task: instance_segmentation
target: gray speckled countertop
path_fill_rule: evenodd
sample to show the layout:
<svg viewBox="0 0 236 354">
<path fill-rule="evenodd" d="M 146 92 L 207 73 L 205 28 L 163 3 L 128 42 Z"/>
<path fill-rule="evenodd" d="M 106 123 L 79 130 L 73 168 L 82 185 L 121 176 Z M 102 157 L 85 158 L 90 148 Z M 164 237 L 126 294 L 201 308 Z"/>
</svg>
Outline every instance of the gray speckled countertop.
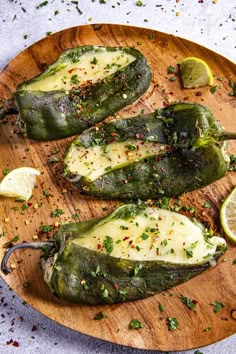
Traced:
<svg viewBox="0 0 236 354">
<path fill-rule="evenodd" d="M 46 32 L 55 32 L 66 28 L 85 24 L 102 23 L 128 24 L 143 27 L 151 28 L 183 37 L 207 47 L 223 55 L 232 61 L 236 61 L 236 0 L 142 0 L 142 6 L 137 6 L 137 0 L 81 0 L 77 1 L 63 0 L 51 0 L 47 1 L 37 0 L 6 0 L 0 2 L 0 70 L 22 50 L 38 40 L 46 36 Z M 23 304 L 21 299 L 11 291 L 0 278 L 0 353 L 69 353 L 93 354 L 97 353 L 154 354 L 159 352 L 129 348 L 102 341 L 73 331 L 51 321 L 27 305 Z M 213 354 L 223 353 L 232 354 L 236 353 L 236 337 L 235 335 L 220 342 L 198 350 L 205 354 Z M 192 350 L 181 353 L 197 353 L 197 350 Z"/>
</svg>

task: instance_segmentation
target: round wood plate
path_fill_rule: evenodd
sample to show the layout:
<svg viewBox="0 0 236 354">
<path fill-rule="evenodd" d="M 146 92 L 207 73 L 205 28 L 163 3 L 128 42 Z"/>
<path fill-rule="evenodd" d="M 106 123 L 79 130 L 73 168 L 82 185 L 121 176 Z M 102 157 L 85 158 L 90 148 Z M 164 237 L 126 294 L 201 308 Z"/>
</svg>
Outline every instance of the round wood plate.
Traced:
<svg viewBox="0 0 236 354">
<path fill-rule="evenodd" d="M 16 293 L 20 295 L 27 303 L 51 319 L 70 328 L 94 337 L 132 347 L 165 351 L 184 350 L 203 346 L 214 343 L 236 332 L 236 322 L 233 318 L 236 308 L 235 265 L 231 264 L 236 255 L 235 248 L 228 242 L 228 250 L 215 267 L 187 282 L 173 289 L 144 300 L 108 306 L 79 306 L 61 302 L 52 295 L 43 280 L 39 265 L 40 261 L 40 253 L 36 251 L 22 250 L 13 254 L 9 262 L 17 268 L 9 275 L 2 277 Z M 0 99 L 10 99 L 18 84 L 37 75 L 51 63 L 67 48 L 83 45 L 134 46 L 147 57 L 153 71 L 153 78 L 151 86 L 148 91 L 139 101 L 120 112 L 121 117 L 137 115 L 141 110 L 150 112 L 176 100 L 193 101 L 206 105 L 210 108 L 219 122 L 228 130 L 235 130 L 235 114 L 236 102 L 235 97 L 228 95 L 232 90 L 229 86 L 229 79 L 236 81 L 236 66 L 225 58 L 205 48 L 186 40 L 152 30 L 118 25 L 86 25 L 65 30 L 43 39 L 25 50 L 9 63 L 0 75 Z M 0 256 L 3 257 L 5 243 L 18 235 L 20 241 L 32 241 L 32 236 L 37 234 L 41 239 L 45 239 L 45 235 L 39 233 L 40 224 L 54 225 L 73 220 L 72 215 L 77 212 L 80 220 L 104 216 L 116 206 L 118 201 L 106 201 L 83 197 L 75 190 L 66 185 L 62 175 L 61 157 L 72 138 L 51 142 L 34 142 L 19 134 L 16 124 L 16 115 L 1 120 L 0 139 L 0 162 L 1 170 L 12 169 L 22 166 L 30 166 L 38 168 L 41 172 L 32 198 L 27 205 L 8 198 L 0 198 L 0 212 L 1 218 L 0 231 L 1 237 Z M 230 171 L 224 178 L 205 188 L 188 194 L 183 197 L 183 203 L 196 207 L 198 219 L 210 221 L 214 227 L 219 230 L 219 205 L 236 184 L 236 174 Z M 215 76 L 216 93 L 212 94 L 208 86 L 200 89 L 183 90 L 177 74 L 175 82 L 168 79 L 175 75 L 166 73 L 168 66 L 173 65 L 177 73 L 177 63 L 186 56 L 195 56 L 206 60 Z M 196 302 L 196 311 L 189 310 L 180 300 L 180 293 Z M 176 317 L 179 322 L 179 329 L 169 332 L 166 321 L 168 317 Z M 129 322 L 133 319 L 139 319 L 145 327 L 138 330 L 129 329 Z M 214 313 L 211 303 L 216 301 L 222 302 L 225 306 L 219 313 Z M 50 217 L 50 213 L 57 208 L 63 209 L 64 214 L 57 218 Z M 94 320 L 94 315 L 102 310 L 108 317 L 98 321 Z M 231 154 L 236 154 L 236 144 L 231 142 L 228 150 Z M 206 200 L 211 202 L 211 208 L 202 208 Z M 50 197 L 44 194 L 45 189 L 49 191 Z M 60 161 L 52 163 L 54 157 Z M 160 304 L 165 309 L 160 312 Z"/>
</svg>

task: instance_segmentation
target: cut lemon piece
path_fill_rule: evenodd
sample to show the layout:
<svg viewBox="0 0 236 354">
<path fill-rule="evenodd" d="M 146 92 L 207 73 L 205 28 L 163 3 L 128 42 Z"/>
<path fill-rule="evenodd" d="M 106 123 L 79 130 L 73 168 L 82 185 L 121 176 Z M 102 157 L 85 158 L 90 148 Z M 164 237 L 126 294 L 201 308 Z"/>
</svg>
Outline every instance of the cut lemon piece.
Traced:
<svg viewBox="0 0 236 354">
<path fill-rule="evenodd" d="M 235 243 L 236 243 L 236 186 L 233 190 L 225 200 L 221 207 L 220 212 L 220 219 L 222 227 L 227 237 Z"/>
<path fill-rule="evenodd" d="M 196 88 L 205 86 L 210 85 L 210 87 L 213 83 L 213 76 L 209 67 L 207 63 L 203 60 L 199 58 L 195 57 L 186 57 L 179 63 L 180 67 L 180 72 L 181 78 L 184 88 Z"/>
<path fill-rule="evenodd" d="M 27 200 L 31 197 L 32 193 L 34 187 L 36 182 L 36 177 L 41 173 L 37 169 L 29 167 L 21 167 L 13 170 L 4 177 L 0 184 L 0 195 L 7 197 L 13 197 L 18 199 Z"/>
</svg>

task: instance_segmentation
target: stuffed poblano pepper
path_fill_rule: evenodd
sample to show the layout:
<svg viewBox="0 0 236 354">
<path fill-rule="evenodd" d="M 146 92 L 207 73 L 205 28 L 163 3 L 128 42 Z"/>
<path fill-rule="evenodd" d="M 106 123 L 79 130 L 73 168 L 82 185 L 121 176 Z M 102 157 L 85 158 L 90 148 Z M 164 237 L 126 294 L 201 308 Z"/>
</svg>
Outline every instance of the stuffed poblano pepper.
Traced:
<svg viewBox="0 0 236 354">
<path fill-rule="evenodd" d="M 229 159 L 226 153 L 224 140 L 236 138 L 236 134 L 227 133 L 218 125 L 209 109 L 196 103 L 176 103 L 147 115 L 141 115 L 131 118 L 111 121 L 98 127 L 94 127 L 84 132 L 73 141 L 65 154 L 64 161 L 64 174 L 66 178 L 76 185 L 82 193 L 107 198 L 154 198 L 162 196 L 176 196 L 206 186 L 222 177 L 228 171 Z"/>
<path fill-rule="evenodd" d="M 42 267 L 45 280 L 54 293 L 60 298 L 70 302 L 90 304 L 108 304 L 145 298 L 152 295 L 173 287 L 197 275 L 214 265 L 221 254 L 226 248 L 225 240 L 206 231 L 203 225 L 180 214 L 168 210 L 140 205 L 128 204 L 120 206 L 108 216 L 100 219 L 62 225 L 49 242 L 23 243 L 16 245 L 6 253 L 1 265 L 2 270 L 5 274 L 11 271 L 7 266 L 7 261 L 12 252 L 21 248 L 41 249 L 44 253 Z"/>
<path fill-rule="evenodd" d="M 45 72 L 30 80 L 19 85 L 14 96 L 19 112 L 19 123 L 29 138 L 39 140 L 52 140 L 78 134 L 135 101 L 148 89 L 152 76 L 150 68 L 144 56 L 136 49 L 129 47 L 114 47 L 83 46 L 66 50 Z"/>
</svg>

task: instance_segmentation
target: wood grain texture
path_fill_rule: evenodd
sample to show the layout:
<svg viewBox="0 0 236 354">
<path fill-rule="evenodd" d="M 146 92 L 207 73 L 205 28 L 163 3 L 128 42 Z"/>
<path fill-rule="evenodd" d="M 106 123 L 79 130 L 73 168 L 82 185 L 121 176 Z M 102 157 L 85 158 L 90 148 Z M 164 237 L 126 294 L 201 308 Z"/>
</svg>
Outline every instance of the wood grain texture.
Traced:
<svg viewBox="0 0 236 354">
<path fill-rule="evenodd" d="M 12 256 L 10 262 L 16 266 L 14 272 L 6 277 L 2 274 L 3 279 L 30 305 L 48 317 L 70 328 L 97 338 L 132 347 L 165 351 L 190 349 L 207 345 L 222 339 L 236 332 L 236 322 L 231 316 L 231 311 L 236 308 L 235 266 L 231 263 L 236 257 L 236 248 L 228 243 L 228 250 L 215 267 L 195 278 L 171 290 L 144 300 L 109 306 L 85 306 L 71 305 L 60 301 L 53 297 L 44 281 L 39 266 L 41 253 L 23 249 Z M 144 109 L 146 113 L 176 100 L 192 101 L 207 105 L 215 115 L 218 121 L 228 130 L 236 130 L 235 119 L 236 100 L 234 96 L 229 96 L 230 88 L 228 84 L 229 79 L 236 80 L 236 67 L 232 62 L 209 50 L 186 40 L 154 31 L 126 26 L 110 25 L 96 25 L 72 28 L 55 34 L 40 41 L 25 50 L 9 63 L 0 75 L 0 99 L 9 99 L 19 83 L 38 74 L 49 64 L 56 60 L 59 54 L 67 48 L 83 45 L 133 46 L 140 50 L 147 58 L 153 71 L 153 80 L 148 92 L 137 102 L 120 112 L 121 117 L 133 116 Z M 61 174 L 62 170 L 61 163 L 48 163 L 52 157 L 61 158 L 69 142 L 74 138 L 69 138 L 47 143 L 31 141 L 18 132 L 16 124 L 16 116 L 13 115 L 0 122 L 0 161 L 1 171 L 5 168 L 13 169 L 22 166 L 30 166 L 38 168 L 42 172 L 27 209 L 22 213 L 22 204 L 9 198 L 0 198 L 0 234 L 5 234 L 1 238 L 0 258 L 4 252 L 3 244 L 18 234 L 21 241 L 32 241 L 32 236 L 36 234 L 43 240 L 47 235 L 39 233 L 40 224 L 52 225 L 73 220 L 71 215 L 78 212 L 80 221 L 105 215 L 114 208 L 118 201 L 106 201 L 80 196 L 78 192 L 66 184 Z M 219 207 L 223 198 L 229 193 L 236 184 L 236 175 L 232 171 L 220 180 L 206 188 L 190 193 L 183 197 L 183 203 L 196 206 L 198 219 L 209 221 L 215 229 L 220 231 L 219 220 Z M 209 87 L 191 90 L 182 90 L 178 76 L 176 81 L 170 83 L 166 68 L 171 64 L 177 69 L 177 63 L 185 56 L 196 56 L 206 60 L 215 76 L 215 84 L 218 88 L 215 94 L 210 93 Z M 191 311 L 178 299 L 181 294 L 197 301 L 196 311 Z M 180 325 L 179 330 L 169 331 L 166 324 L 167 317 L 176 317 Z M 138 318 L 145 326 L 141 330 L 132 330 L 128 328 L 130 320 Z M 210 304 L 215 301 L 222 301 L 226 308 L 216 314 Z M 63 209 L 64 213 L 60 218 L 51 219 L 50 214 L 56 208 Z M 94 315 L 101 310 L 109 317 L 100 321 L 94 321 Z M 228 151 L 236 155 L 236 144 L 231 141 Z M 212 203 L 210 209 L 202 208 L 206 199 Z M 47 198 L 43 193 L 47 188 L 51 195 Z M 163 305 L 164 311 L 160 313 L 159 304 Z M 11 209 L 18 206 L 18 210 Z"/>
</svg>

